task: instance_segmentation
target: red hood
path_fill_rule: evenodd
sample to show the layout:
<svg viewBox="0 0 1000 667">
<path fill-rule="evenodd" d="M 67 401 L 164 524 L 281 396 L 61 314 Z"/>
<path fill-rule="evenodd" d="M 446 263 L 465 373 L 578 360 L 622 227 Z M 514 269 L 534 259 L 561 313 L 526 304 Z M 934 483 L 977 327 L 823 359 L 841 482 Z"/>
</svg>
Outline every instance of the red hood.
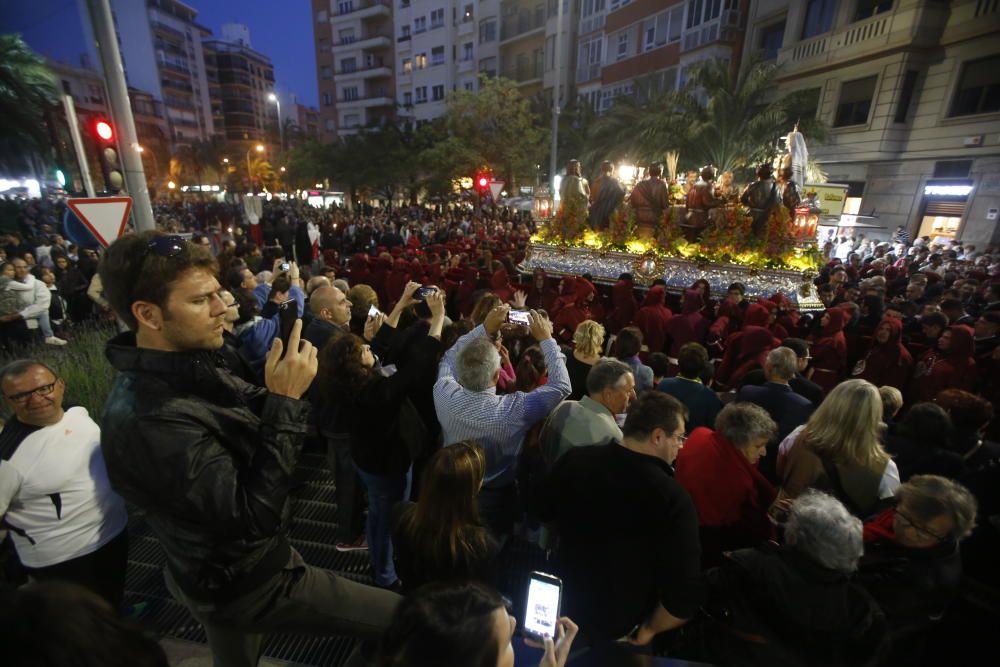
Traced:
<svg viewBox="0 0 1000 667">
<path fill-rule="evenodd" d="M 947 356 L 957 358 L 969 358 L 974 356 L 975 345 L 974 340 L 974 330 L 968 326 L 960 325 L 954 325 L 949 327 L 951 334 L 951 341 Z"/>
<path fill-rule="evenodd" d="M 368 262 L 367 256 L 362 253 L 355 253 L 350 260 L 350 271 L 359 271 L 367 268 Z"/>
<path fill-rule="evenodd" d="M 509 277 L 506 269 L 500 269 L 494 273 L 491 278 L 491 286 L 494 291 L 503 290 L 510 290 Z"/>
<path fill-rule="evenodd" d="M 575 278 L 573 290 L 575 303 L 581 307 L 588 306 L 587 299 L 591 294 L 596 294 L 596 290 L 591 282 L 583 278 Z"/>
<path fill-rule="evenodd" d="M 704 307 L 704 300 L 701 292 L 692 289 L 685 292 L 682 308 L 682 314 L 690 314 L 698 312 Z"/>
<path fill-rule="evenodd" d="M 752 303 L 746 309 L 742 322 L 743 326 L 752 326 L 767 327 L 770 319 L 770 312 L 767 307 L 759 303 Z"/>
<path fill-rule="evenodd" d="M 824 337 L 832 336 L 841 331 L 845 328 L 851 317 L 851 313 L 844 309 L 835 307 L 826 310 L 824 314 L 829 315 L 829 321 L 822 331 Z"/>
<path fill-rule="evenodd" d="M 567 297 L 573 295 L 575 292 L 575 283 L 577 279 L 571 276 L 568 276 L 563 279 L 559 297 Z"/>
<path fill-rule="evenodd" d="M 642 304 L 643 307 L 656 306 L 663 306 L 665 302 L 666 292 L 665 288 L 661 285 L 657 285 L 649 290 L 646 295 Z"/>
<path fill-rule="evenodd" d="M 620 307 L 627 306 L 634 303 L 634 285 L 631 281 L 623 280 L 619 280 L 612 286 L 612 302 L 615 307 Z"/>
<path fill-rule="evenodd" d="M 889 317 L 884 317 L 879 324 L 879 328 L 887 324 L 890 328 L 890 332 L 889 339 L 883 344 L 876 343 L 876 345 L 880 345 L 887 348 L 895 348 L 900 344 L 901 340 L 903 327 L 901 321 L 895 318 Z"/>
</svg>

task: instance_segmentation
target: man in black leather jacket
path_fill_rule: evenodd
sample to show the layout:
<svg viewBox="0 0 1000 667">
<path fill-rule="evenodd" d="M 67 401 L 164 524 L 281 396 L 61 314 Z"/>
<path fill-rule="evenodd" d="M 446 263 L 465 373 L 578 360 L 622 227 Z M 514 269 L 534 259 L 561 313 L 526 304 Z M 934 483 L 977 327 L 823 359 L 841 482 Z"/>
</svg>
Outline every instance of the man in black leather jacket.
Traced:
<svg viewBox="0 0 1000 667">
<path fill-rule="evenodd" d="M 305 340 L 300 345 L 301 321 L 295 325 L 285 354 L 279 338 L 268 353 L 264 374 L 266 388 L 250 385 L 230 374 L 219 360 L 226 304 L 219 295 L 215 261 L 205 250 L 158 232 L 143 232 L 121 238 L 111 246 L 101 261 L 100 271 L 111 306 L 132 330 L 108 342 L 107 357 L 119 372 L 103 413 L 102 446 L 113 488 L 145 512 L 149 526 L 161 542 L 167 555 L 166 581 L 171 592 L 205 627 L 216 665 L 256 665 L 263 632 L 287 631 L 376 637 L 384 630 L 399 599 L 396 595 L 337 577 L 331 572 L 306 565 L 288 540 L 292 475 L 302 448 L 310 406 L 302 398 L 317 371 L 316 349 Z"/>
</svg>

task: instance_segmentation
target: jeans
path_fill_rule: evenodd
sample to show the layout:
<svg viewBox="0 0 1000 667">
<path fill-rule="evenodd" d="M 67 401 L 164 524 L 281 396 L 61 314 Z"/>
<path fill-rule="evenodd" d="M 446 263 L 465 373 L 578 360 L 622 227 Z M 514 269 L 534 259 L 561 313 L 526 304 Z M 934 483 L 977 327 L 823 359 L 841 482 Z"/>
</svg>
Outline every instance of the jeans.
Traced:
<svg viewBox="0 0 1000 667">
<path fill-rule="evenodd" d="M 401 598 L 393 593 L 360 584 L 338 576 L 327 570 L 307 565 L 295 550 L 283 570 L 261 587 L 227 603 L 219 604 L 189 598 L 177 585 L 168 569 L 164 571 L 167 588 L 176 599 L 187 607 L 195 618 L 204 626 L 216 667 L 251 667 L 257 665 L 263 633 L 272 632 L 289 632 L 321 635 L 344 634 L 374 641 L 385 631 Z M 352 666 L 369 664 L 356 653 L 345 663 Z"/>
<path fill-rule="evenodd" d="M 372 475 L 358 468 L 358 473 L 368 490 L 369 508 L 366 524 L 368 548 L 375 584 L 384 587 L 393 585 L 397 579 L 393 559 L 393 547 L 391 539 L 391 516 L 393 505 L 409 499 L 412 477 L 412 465 L 405 474 L 385 475 Z"/>
<path fill-rule="evenodd" d="M 54 332 L 52 328 L 50 317 L 48 312 L 41 313 L 37 319 L 40 330 L 45 338 L 49 338 L 54 336 Z"/>
</svg>

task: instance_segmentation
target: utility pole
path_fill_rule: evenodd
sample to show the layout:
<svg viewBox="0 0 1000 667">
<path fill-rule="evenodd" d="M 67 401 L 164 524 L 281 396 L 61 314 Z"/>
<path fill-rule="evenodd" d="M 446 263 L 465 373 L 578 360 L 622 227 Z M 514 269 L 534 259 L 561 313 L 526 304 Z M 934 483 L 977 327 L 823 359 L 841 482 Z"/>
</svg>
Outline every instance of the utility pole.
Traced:
<svg viewBox="0 0 1000 667">
<path fill-rule="evenodd" d="M 75 109 L 73 98 L 69 95 L 64 95 L 62 99 L 67 122 L 77 159 L 84 188 L 88 197 L 95 198 L 95 192 L 91 177 L 87 158 L 79 128 L 79 124 Z"/>
<path fill-rule="evenodd" d="M 133 200 L 132 213 L 137 232 L 155 229 L 155 219 L 153 215 L 148 189 L 140 154 L 138 150 L 139 145 L 115 30 L 109 0 L 86 0 L 101 61 L 108 93 L 110 110 L 119 142 L 119 153 L 121 158 L 127 190 Z"/>
<path fill-rule="evenodd" d="M 558 128 L 560 111 L 560 80 L 561 58 L 561 41 L 563 9 L 565 0 L 556 0 L 557 6 L 557 17 L 555 41 L 554 68 L 555 82 L 552 103 L 552 133 L 550 153 L 550 180 L 553 196 L 556 194 L 555 179 L 557 171 Z"/>
</svg>

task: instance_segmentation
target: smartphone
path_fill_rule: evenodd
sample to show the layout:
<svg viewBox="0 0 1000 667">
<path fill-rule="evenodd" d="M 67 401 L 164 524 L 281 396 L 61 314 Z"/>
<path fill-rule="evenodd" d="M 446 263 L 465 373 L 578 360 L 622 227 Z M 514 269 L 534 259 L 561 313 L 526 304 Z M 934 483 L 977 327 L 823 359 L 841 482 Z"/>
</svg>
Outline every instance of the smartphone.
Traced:
<svg viewBox="0 0 1000 667">
<path fill-rule="evenodd" d="M 367 315 L 369 318 L 374 317 L 375 317 L 381 314 L 381 312 L 375 305 L 371 305 Z"/>
<path fill-rule="evenodd" d="M 290 263 L 285 262 L 279 265 L 282 271 L 289 271 L 290 269 Z"/>
<path fill-rule="evenodd" d="M 282 357 L 287 353 L 291 333 L 295 323 L 298 318 L 296 299 L 289 299 L 278 305 L 280 335 L 283 345 Z"/>
<path fill-rule="evenodd" d="M 524 615 L 524 634 L 534 640 L 540 642 L 547 636 L 554 638 L 556 634 L 556 628 L 560 613 L 562 590 L 562 580 L 552 575 L 536 571 L 530 574 L 528 587 L 526 607 Z"/>
<path fill-rule="evenodd" d="M 425 301 L 428 295 L 436 292 L 437 288 L 433 286 L 425 286 L 417 289 L 414 294 L 414 299 L 422 301 Z"/>
<path fill-rule="evenodd" d="M 508 311 L 507 322 L 520 325 L 527 327 L 530 325 L 529 311 L 512 309 Z"/>
</svg>

